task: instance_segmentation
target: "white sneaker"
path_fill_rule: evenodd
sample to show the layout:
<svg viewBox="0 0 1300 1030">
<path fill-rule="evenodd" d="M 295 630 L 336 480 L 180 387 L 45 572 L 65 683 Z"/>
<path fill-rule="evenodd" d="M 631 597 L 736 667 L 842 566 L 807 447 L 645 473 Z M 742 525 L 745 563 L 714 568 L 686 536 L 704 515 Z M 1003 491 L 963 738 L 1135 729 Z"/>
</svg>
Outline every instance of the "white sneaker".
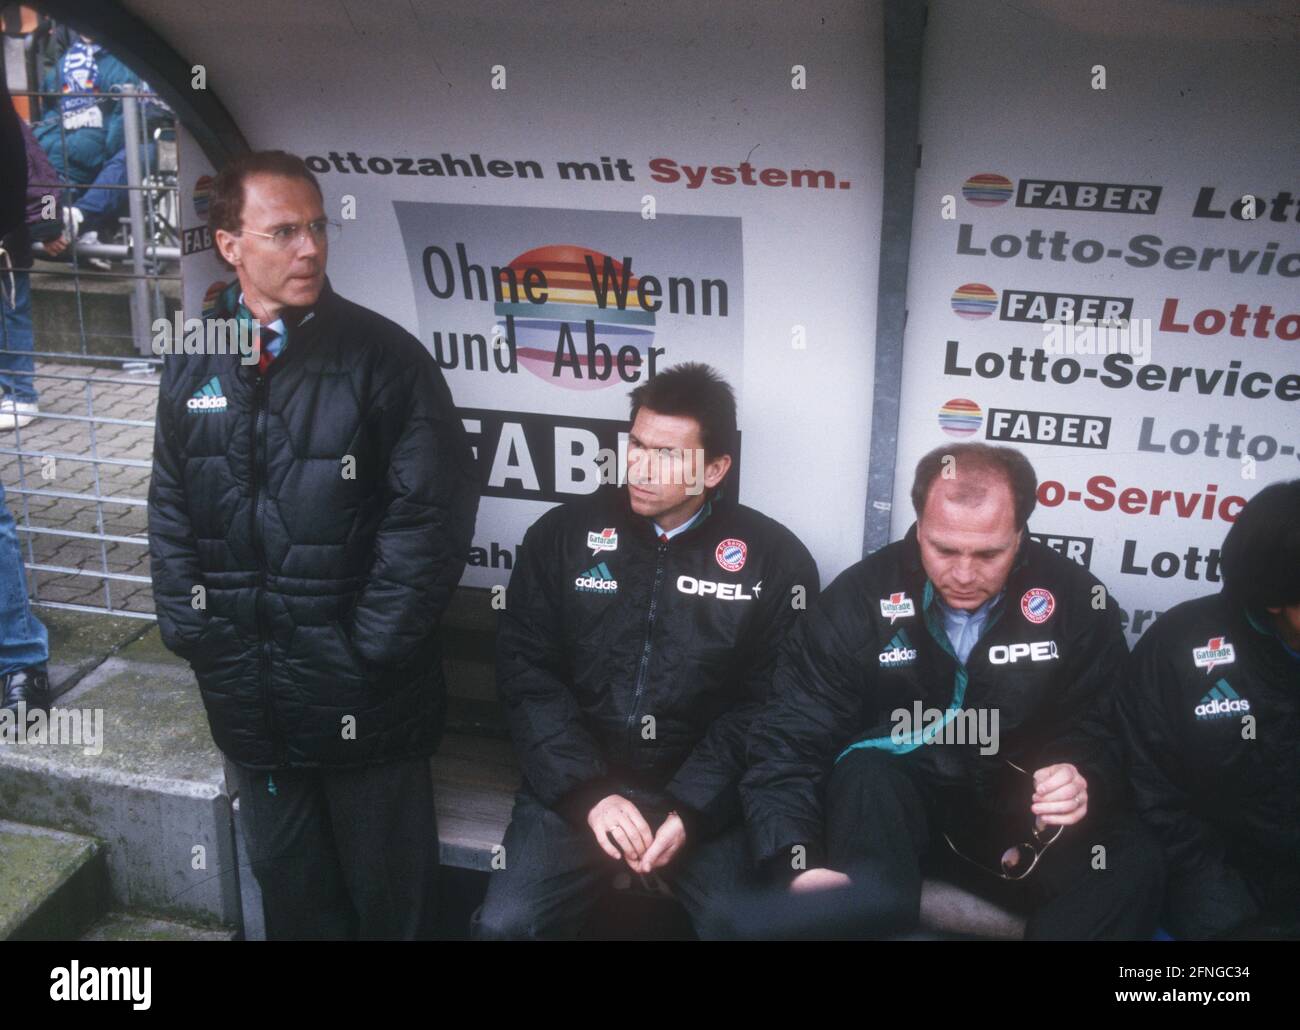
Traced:
<svg viewBox="0 0 1300 1030">
<path fill-rule="evenodd" d="M 110 261 L 101 257 L 81 256 L 80 260 L 92 268 L 103 271 L 110 271 L 112 266 Z M 78 245 L 95 245 L 99 243 L 97 230 L 91 230 L 81 234 L 77 241 Z"/>
<path fill-rule="evenodd" d="M 75 239 L 79 234 L 80 227 L 84 219 L 84 215 L 80 209 L 74 206 L 68 206 L 64 208 L 64 221 L 70 237 Z"/>
<path fill-rule="evenodd" d="M 10 398 L 5 398 L 0 404 L 0 431 L 7 431 L 25 427 L 39 416 L 39 408 L 36 402 L 17 402 Z"/>
</svg>

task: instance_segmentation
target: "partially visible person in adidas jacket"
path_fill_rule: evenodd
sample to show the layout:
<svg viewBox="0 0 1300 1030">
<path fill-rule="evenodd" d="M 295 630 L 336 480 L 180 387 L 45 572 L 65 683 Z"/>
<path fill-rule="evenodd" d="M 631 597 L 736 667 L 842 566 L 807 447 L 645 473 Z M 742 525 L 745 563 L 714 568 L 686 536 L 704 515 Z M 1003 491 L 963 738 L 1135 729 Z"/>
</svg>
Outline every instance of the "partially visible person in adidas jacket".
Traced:
<svg viewBox="0 0 1300 1030">
<path fill-rule="evenodd" d="M 1139 812 L 1162 840 L 1170 864 L 1164 927 L 1177 936 L 1200 938 L 1227 936 L 1300 937 L 1300 479 L 1265 487 L 1240 511 L 1221 548 L 1222 591 L 1176 605 L 1160 616 L 1135 647 L 1118 707 Z"/>
<path fill-rule="evenodd" d="M 1036 504 L 1036 476 L 1028 461 L 1015 449 L 965 444 L 935 449 L 918 462 L 911 497 L 918 518 L 902 540 L 882 548 L 838 576 L 792 632 L 775 675 L 772 699 L 752 724 L 742 793 L 755 856 L 772 876 L 806 897 L 809 912 L 831 913 L 835 926 L 811 926 L 809 933 L 881 936 L 911 932 L 919 921 L 923 862 L 969 872 L 969 887 L 1025 912 L 1029 938 L 1139 938 L 1153 931 L 1162 875 L 1159 848 L 1123 809 L 1117 746 L 1106 722 L 1111 690 L 1128 656 L 1116 603 L 1090 572 L 1029 537 L 1027 522 Z M 831 901 L 812 892 L 834 891 Z M 762 934 L 762 925 L 738 930 Z"/>
<path fill-rule="evenodd" d="M 237 156 L 214 179 L 209 219 L 217 247 L 238 278 L 215 299 L 215 315 L 258 335 L 255 361 L 244 352 L 171 355 L 163 366 L 149 503 L 149 527 L 154 595 L 163 643 L 191 661 L 215 740 L 230 762 L 253 870 L 261 885 L 268 937 L 410 937 L 432 934 L 439 849 L 428 758 L 438 744 L 446 705 L 437 628 L 468 556 L 480 488 L 472 454 L 441 371 L 421 343 L 390 320 L 334 293 L 325 275 L 330 231 L 318 182 L 300 159 L 278 150 Z"/>
<path fill-rule="evenodd" d="M 714 934 L 713 913 L 752 878 L 737 796 L 747 724 L 767 697 L 775 657 L 784 635 L 819 588 L 817 568 L 807 550 L 781 523 L 737 502 L 729 476 L 737 450 L 736 407 L 731 388 L 708 366 L 684 363 L 633 390 L 626 487 L 610 487 L 548 511 L 526 533 L 498 627 L 495 671 L 524 778 L 504 841 L 504 866 L 490 873 L 488 893 L 474 923 L 478 938 L 541 938 L 574 935 L 616 871 L 667 879 L 703 937 Z"/>
</svg>

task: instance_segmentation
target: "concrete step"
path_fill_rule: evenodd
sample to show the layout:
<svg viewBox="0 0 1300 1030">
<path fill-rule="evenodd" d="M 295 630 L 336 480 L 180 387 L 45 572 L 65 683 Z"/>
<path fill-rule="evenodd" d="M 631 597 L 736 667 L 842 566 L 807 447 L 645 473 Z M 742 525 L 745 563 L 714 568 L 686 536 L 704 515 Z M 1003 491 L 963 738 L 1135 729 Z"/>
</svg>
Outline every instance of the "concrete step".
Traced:
<svg viewBox="0 0 1300 1030">
<path fill-rule="evenodd" d="M 91 838 L 0 819 L 0 940 L 74 940 L 108 903 L 109 893 L 104 849 L 99 842 Z"/>
<path fill-rule="evenodd" d="M 48 630 L 50 659 L 47 670 L 55 697 L 62 695 L 105 658 L 115 654 L 150 630 L 150 623 L 128 617 L 98 614 L 90 615 L 84 612 L 41 607 L 34 610 Z"/>
<path fill-rule="evenodd" d="M 179 941 L 229 941 L 237 938 L 236 930 L 229 927 L 214 927 L 184 923 L 159 917 L 143 912 L 114 911 L 106 914 L 94 923 L 79 939 L 85 941 L 131 941 L 154 940 Z"/>
<path fill-rule="evenodd" d="M 29 740 L 0 744 L 0 816 L 95 837 L 104 843 L 113 905 L 124 910 L 141 909 L 183 921 L 241 925 L 232 815 L 221 756 L 212 743 L 198 691 L 187 665 L 158 659 L 144 637 L 102 662 L 57 700 L 53 711 L 77 715 L 83 725 L 80 740 Z"/>
<path fill-rule="evenodd" d="M 36 261 L 32 276 L 32 311 L 35 348 L 38 352 L 83 353 L 139 358 L 132 331 L 131 308 L 132 280 L 98 277 L 92 272 L 78 277 L 69 263 L 43 260 Z M 170 317 L 179 305 L 179 281 L 159 280 L 161 308 L 150 317 Z M 160 303 L 155 298 L 154 283 L 149 283 L 150 306 Z M 127 267 L 119 263 L 114 268 L 122 270 Z"/>
</svg>

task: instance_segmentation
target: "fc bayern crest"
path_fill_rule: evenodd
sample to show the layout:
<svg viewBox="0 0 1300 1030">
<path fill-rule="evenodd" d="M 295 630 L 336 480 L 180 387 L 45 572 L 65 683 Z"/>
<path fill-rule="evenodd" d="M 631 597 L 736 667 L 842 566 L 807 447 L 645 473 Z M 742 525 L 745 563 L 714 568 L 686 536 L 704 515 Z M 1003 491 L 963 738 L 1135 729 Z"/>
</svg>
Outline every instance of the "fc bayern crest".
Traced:
<svg viewBox="0 0 1300 1030">
<path fill-rule="evenodd" d="M 1032 588 L 1023 595 L 1021 601 L 1021 609 L 1024 616 L 1031 623 L 1040 624 L 1046 621 L 1053 613 L 1055 606 L 1054 596 L 1051 592 L 1043 588 Z"/>
<path fill-rule="evenodd" d="M 715 554 L 716 560 L 720 567 L 729 572 L 736 572 L 742 569 L 745 563 L 747 555 L 747 545 L 741 540 L 729 537 L 718 544 Z"/>
</svg>

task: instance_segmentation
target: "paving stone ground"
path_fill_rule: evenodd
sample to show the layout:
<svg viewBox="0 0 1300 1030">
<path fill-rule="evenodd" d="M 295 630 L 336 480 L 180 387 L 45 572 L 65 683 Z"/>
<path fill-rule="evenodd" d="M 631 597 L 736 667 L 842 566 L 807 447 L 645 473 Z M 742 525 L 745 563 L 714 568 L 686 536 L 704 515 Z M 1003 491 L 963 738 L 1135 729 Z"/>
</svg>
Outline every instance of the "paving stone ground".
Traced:
<svg viewBox="0 0 1300 1030">
<path fill-rule="evenodd" d="M 37 354 L 36 367 L 41 417 L 20 430 L 0 431 L 0 475 L 28 565 L 46 565 L 78 570 L 77 574 L 28 569 L 28 588 L 33 600 L 80 604 L 153 615 L 149 573 L 146 511 L 158 377 L 157 365 L 102 367 L 91 362 L 47 360 Z M 143 466 L 92 463 L 90 457 L 143 462 Z M 97 534 L 119 539 L 93 540 L 40 530 Z M 146 582 L 104 579 L 103 572 L 142 576 Z M 90 415 L 143 424 L 91 423 Z"/>
</svg>

